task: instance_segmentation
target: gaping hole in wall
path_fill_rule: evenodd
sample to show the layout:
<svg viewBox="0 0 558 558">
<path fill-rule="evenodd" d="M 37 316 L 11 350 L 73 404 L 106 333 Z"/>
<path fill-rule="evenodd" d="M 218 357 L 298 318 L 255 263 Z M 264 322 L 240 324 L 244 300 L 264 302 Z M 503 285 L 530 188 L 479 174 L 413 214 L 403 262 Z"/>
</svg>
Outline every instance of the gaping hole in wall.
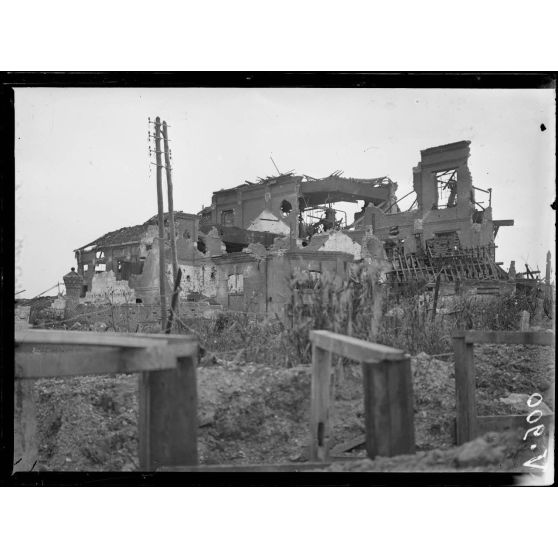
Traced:
<svg viewBox="0 0 558 558">
<path fill-rule="evenodd" d="M 300 273 L 301 278 L 299 282 L 299 289 L 314 289 L 320 282 L 321 275 L 321 271 L 317 270 L 301 270 Z"/>
<path fill-rule="evenodd" d="M 224 226 L 234 226 L 234 210 L 230 209 L 231 210 L 223 210 L 221 213 L 221 224 Z"/>
<path fill-rule="evenodd" d="M 427 245 L 432 255 L 441 255 L 454 253 L 460 249 L 460 240 L 456 230 L 450 231 L 436 232 L 434 238 L 427 240 Z"/>
<path fill-rule="evenodd" d="M 228 290 L 229 294 L 243 294 L 243 274 L 232 274 L 228 276 Z"/>
<path fill-rule="evenodd" d="M 104 263 L 99 263 L 95 265 L 95 272 L 98 273 L 105 272 L 106 270 L 106 264 Z"/>
<path fill-rule="evenodd" d="M 205 254 L 207 250 L 205 242 L 201 239 L 198 239 L 197 244 L 197 249 L 204 254 Z"/>
<path fill-rule="evenodd" d="M 457 169 L 450 169 L 448 170 L 435 172 L 437 197 L 438 196 L 436 208 L 440 209 L 444 208 L 448 208 L 456 206 L 457 200 Z"/>
<path fill-rule="evenodd" d="M 483 222 L 484 215 L 484 211 L 479 210 L 475 210 L 472 215 L 472 221 L 473 223 L 482 224 Z"/>
<path fill-rule="evenodd" d="M 352 228 L 363 220 L 365 214 L 366 208 L 369 204 L 369 202 L 367 201 L 362 201 L 362 205 L 360 209 L 360 211 L 354 213 L 353 218 L 353 224 L 348 227 Z"/>
<path fill-rule="evenodd" d="M 287 200 L 283 200 L 281 203 L 280 207 L 281 213 L 283 217 L 287 217 L 292 211 L 292 204 Z"/>
<path fill-rule="evenodd" d="M 227 254 L 228 253 L 233 253 L 242 252 L 242 251 L 246 246 L 245 244 L 226 242 L 225 245 Z"/>
<path fill-rule="evenodd" d="M 142 299 L 140 298 L 136 298 L 136 302 L 137 304 L 141 304 L 142 303 Z"/>
</svg>

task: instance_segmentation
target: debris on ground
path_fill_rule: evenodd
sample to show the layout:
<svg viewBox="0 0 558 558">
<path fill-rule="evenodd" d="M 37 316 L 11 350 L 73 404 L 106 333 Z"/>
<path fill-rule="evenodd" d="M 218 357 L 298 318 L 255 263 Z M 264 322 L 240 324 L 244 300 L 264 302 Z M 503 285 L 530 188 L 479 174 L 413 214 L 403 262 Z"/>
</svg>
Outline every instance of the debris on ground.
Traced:
<svg viewBox="0 0 558 558">
<path fill-rule="evenodd" d="M 366 459 L 333 463 L 330 467 L 316 471 L 321 472 L 507 472 L 526 473 L 528 469 L 522 468 L 521 464 L 527 459 L 527 449 L 520 433 L 516 432 L 506 432 L 502 433 L 488 433 L 461 446 L 447 449 L 437 449 L 426 452 L 420 451 L 413 455 L 404 455 L 392 457 L 378 457 L 374 460 Z"/>
<path fill-rule="evenodd" d="M 200 464 L 242 464 L 308 461 L 311 369 L 308 365 L 285 369 L 242 362 L 242 353 L 230 354 L 231 361 L 213 360 L 198 368 L 198 448 Z M 133 470 L 138 467 L 137 448 L 137 405 L 138 378 L 134 375 L 39 380 L 35 381 L 40 435 L 40 467 L 49 470 L 81 471 L 86 470 Z M 443 465 L 453 469 L 464 467 L 499 467 L 495 460 L 502 453 L 489 440 L 462 447 L 462 453 L 455 453 L 455 381 L 453 364 L 421 353 L 411 359 L 415 405 L 415 425 L 416 455 L 389 458 L 396 468 L 407 462 L 431 468 L 438 458 Z M 477 406 L 479 415 L 518 414 L 518 394 L 542 393 L 545 404 L 554 409 L 554 400 L 546 396 L 553 387 L 554 369 L 554 347 L 531 347 L 486 345 L 475 347 L 475 362 L 477 382 Z M 364 434 L 362 375 L 358 365 L 335 366 L 334 401 L 331 416 L 331 448 Z M 362 444 L 343 455 L 366 458 Z M 388 467 L 383 458 L 376 458 L 374 467 Z M 503 437 L 504 445 L 511 439 Z"/>
</svg>

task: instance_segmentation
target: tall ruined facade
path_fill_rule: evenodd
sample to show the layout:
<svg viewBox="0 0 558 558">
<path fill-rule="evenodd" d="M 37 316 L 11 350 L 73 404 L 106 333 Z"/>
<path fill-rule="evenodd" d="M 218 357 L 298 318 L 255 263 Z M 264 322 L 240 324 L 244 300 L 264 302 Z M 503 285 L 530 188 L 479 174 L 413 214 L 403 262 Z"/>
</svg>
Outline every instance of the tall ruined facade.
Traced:
<svg viewBox="0 0 558 558">
<path fill-rule="evenodd" d="M 413 280 L 431 284 L 438 278 L 456 291 L 468 285 L 480 293 L 500 293 L 502 285 L 509 286 L 508 275 L 495 260 L 495 238 L 499 227 L 513 224 L 512 220 L 496 221 L 492 220 L 491 191 L 474 187 L 468 164 L 470 142 L 462 141 L 421 151 L 421 160 L 413 170 L 413 188 L 417 198 L 408 211 L 400 211 L 396 194 L 397 184 L 387 177 L 367 179 L 343 178 L 338 171 L 322 179 L 288 173 L 213 192 L 210 206 L 193 215 L 175 211 L 178 261 L 182 269 L 181 297 L 185 300 L 205 300 L 228 309 L 260 313 L 281 312 L 289 299 L 289 278 L 296 271 L 315 276 L 325 272 L 342 273 L 354 262 L 383 260 L 387 279 L 395 287 Z M 160 252 L 156 216 L 143 224 L 110 233 L 75 251 L 79 273 L 83 275 L 89 298 L 108 289 L 130 288 L 126 298 L 152 304 L 158 297 L 158 260 Z M 170 239 L 167 226 L 163 249 L 168 266 L 168 290 L 173 285 L 169 253 Z M 357 202 L 362 205 L 352 214 L 338 207 L 338 202 Z M 480 203 L 474 194 L 479 191 L 490 199 Z"/>
</svg>

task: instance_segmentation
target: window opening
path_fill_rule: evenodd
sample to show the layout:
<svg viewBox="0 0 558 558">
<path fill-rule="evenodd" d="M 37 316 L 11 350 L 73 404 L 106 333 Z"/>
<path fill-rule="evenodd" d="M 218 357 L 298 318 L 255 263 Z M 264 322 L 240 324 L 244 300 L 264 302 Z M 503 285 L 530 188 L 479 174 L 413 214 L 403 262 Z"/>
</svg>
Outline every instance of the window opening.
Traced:
<svg viewBox="0 0 558 558">
<path fill-rule="evenodd" d="M 457 168 L 444 171 L 435 172 L 437 193 L 438 197 L 437 205 L 437 209 L 453 207 L 456 206 L 457 194 Z"/>
<path fill-rule="evenodd" d="M 222 211 L 221 216 L 221 224 L 224 226 L 234 226 L 234 210 L 230 209 L 232 210 L 226 210 Z"/>
<path fill-rule="evenodd" d="M 284 199 L 281 203 L 280 207 L 281 213 L 283 217 L 287 217 L 291 212 L 293 208 L 292 209 L 292 205 L 289 201 L 285 200 Z"/>
</svg>

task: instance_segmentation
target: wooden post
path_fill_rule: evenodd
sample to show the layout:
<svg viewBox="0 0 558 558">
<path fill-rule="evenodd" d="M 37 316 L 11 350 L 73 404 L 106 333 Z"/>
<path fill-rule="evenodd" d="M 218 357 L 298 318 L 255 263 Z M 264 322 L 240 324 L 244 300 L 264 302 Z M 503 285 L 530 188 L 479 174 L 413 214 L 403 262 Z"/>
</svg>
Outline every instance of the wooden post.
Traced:
<svg viewBox="0 0 558 558">
<path fill-rule="evenodd" d="M 14 436 L 13 469 L 14 473 L 19 471 L 26 472 L 33 470 L 38 459 L 37 428 L 36 415 L 36 411 L 33 380 L 26 379 L 22 380 L 15 379 L 14 384 Z"/>
<path fill-rule="evenodd" d="M 197 443 L 197 396 L 195 356 L 176 359 L 178 364 L 176 369 L 142 373 L 140 386 L 139 453 L 141 470 L 153 471 L 161 467 L 198 464 Z"/>
<path fill-rule="evenodd" d="M 456 394 L 456 405 L 457 445 L 460 445 L 471 440 L 476 436 L 477 428 L 477 417 L 475 391 L 476 386 L 474 364 L 473 343 L 465 343 L 465 337 L 453 337 L 455 368 Z"/>
<path fill-rule="evenodd" d="M 323 349 L 313 344 L 312 351 L 312 372 L 311 395 L 311 421 L 310 428 L 311 436 L 310 451 L 311 461 L 315 460 L 326 461 L 328 456 L 329 430 L 330 387 L 331 369 L 331 352 Z"/>
<path fill-rule="evenodd" d="M 164 151 L 166 175 L 167 181 L 168 201 L 169 223 L 171 254 L 173 273 L 173 278 L 176 280 L 178 269 L 176 246 L 173 200 L 173 192 L 172 175 L 170 161 L 170 155 L 168 141 L 167 123 L 163 120 L 163 126 L 162 130 L 164 145 Z"/>
<path fill-rule="evenodd" d="M 435 320 L 437 308 L 439 293 L 440 284 L 441 278 L 441 273 L 438 273 L 437 277 L 436 278 L 433 303 L 432 318 L 432 322 L 436 321 Z"/>
<path fill-rule="evenodd" d="M 363 375 L 366 449 L 368 457 L 373 459 L 377 456 L 390 456 L 415 453 L 413 396 L 411 367 L 409 358 L 405 357 L 400 360 L 383 360 L 379 362 L 362 362 Z"/>
<path fill-rule="evenodd" d="M 174 289 L 172 296 L 171 302 L 170 315 L 167 324 L 165 332 L 166 334 L 170 334 L 171 332 L 174 319 L 174 316 L 178 314 L 178 302 L 180 289 L 180 285 L 182 276 L 182 269 L 178 267 L 178 271 L 175 278 Z"/>
<path fill-rule="evenodd" d="M 157 115 L 155 122 L 155 143 L 156 165 L 157 194 L 158 214 L 159 273 L 160 291 L 160 299 L 161 319 L 162 331 L 166 330 L 166 305 L 165 284 L 166 280 L 165 265 L 165 245 L 164 214 L 163 203 L 161 163 L 161 124 L 160 119 Z"/>
</svg>

